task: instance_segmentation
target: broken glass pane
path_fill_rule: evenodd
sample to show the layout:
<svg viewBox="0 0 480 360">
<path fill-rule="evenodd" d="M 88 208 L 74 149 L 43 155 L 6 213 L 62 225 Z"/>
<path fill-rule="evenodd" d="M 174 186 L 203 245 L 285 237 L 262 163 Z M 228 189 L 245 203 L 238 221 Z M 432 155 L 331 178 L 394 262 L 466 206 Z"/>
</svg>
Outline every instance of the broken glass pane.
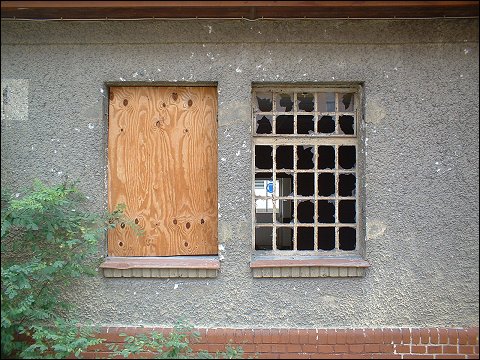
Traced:
<svg viewBox="0 0 480 360">
<path fill-rule="evenodd" d="M 293 94 L 290 94 L 280 93 L 276 95 L 276 111 L 281 112 L 291 112 L 293 109 L 293 103 L 294 105 L 293 98 Z"/>
<path fill-rule="evenodd" d="M 339 94 L 339 100 L 340 98 L 339 107 L 339 111 L 342 112 L 353 112 L 354 108 L 354 94 L 352 93 L 346 93 L 344 94 Z"/>
<path fill-rule="evenodd" d="M 299 111 L 303 111 L 310 112 L 314 111 L 314 95 L 310 93 L 299 93 L 298 95 L 297 93 L 298 109 Z"/>
<path fill-rule="evenodd" d="M 255 145 L 255 167 L 258 169 L 272 169 L 273 165 L 272 150 L 273 152 L 272 146 L 259 145 Z"/>
<path fill-rule="evenodd" d="M 341 227 L 339 230 L 339 247 L 341 250 L 345 250 L 347 251 L 351 250 L 355 250 L 356 246 L 356 230 L 355 228 L 347 227 Z"/>
<path fill-rule="evenodd" d="M 293 115 L 280 115 L 276 117 L 276 133 L 279 134 L 293 134 L 294 132 L 294 119 Z"/>
<path fill-rule="evenodd" d="M 276 150 L 276 163 L 277 169 L 293 169 L 293 146 L 287 145 L 289 146 L 278 146 Z"/>
<path fill-rule="evenodd" d="M 314 250 L 314 231 L 313 227 L 298 227 L 297 230 L 297 250 Z"/>
<path fill-rule="evenodd" d="M 297 205 L 297 219 L 299 223 L 314 223 L 314 205 L 313 201 L 309 200 L 304 200 L 306 201 L 299 201 Z"/>
<path fill-rule="evenodd" d="M 339 203 L 338 216 L 339 214 L 339 222 L 344 223 L 355 223 L 356 221 L 356 201 L 354 200 L 340 200 Z"/>
<path fill-rule="evenodd" d="M 309 134 L 313 133 L 314 129 L 314 116 L 310 115 L 298 115 L 297 118 L 297 133 L 300 134 Z"/>
<path fill-rule="evenodd" d="M 321 223 L 335 223 L 335 201 L 333 200 L 319 200 L 318 203 L 318 222 Z"/>
<path fill-rule="evenodd" d="M 268 112 L 272 111 L 272 105 L 273 107 L 272 98 L 272 93 L 256 93 L 257 104 L 256 105 L 256 111 L 264 112 Z"/>
<path fill-rule="evenodd" d="M 293 228 L 289 227 L 277 227 L 276 232 L 276 243 L 277 249 L 282 250 L 293 250 Z"/>
<path fill-rule="evenodd" d="M 343 132 L 345 134 L 350 135 L 354 134 L 354 117 L 349 115 L 343 115 L 339 117 L 339 122 L 341 133 Z"/>
<path fill-rule="evenodd" d="M 321 196 L 334 196 L 335 192 L 335 177 L 333 173 L 320 173 L 318 177 L 318 195 Z"/>
<path fill-rule="evenodd" d="M 276 191 L 278 191 L 277 196 L 293 196 L 293 174 L 281 173 L 277 173 L 276 175 L 278 187 L 280 188 Z"/>
<path fill-rule="evenodd" d="M 255 249 L 258 250 L 272 250 L 273 246 L 272 247 L 273 241 L 273 227 L 256 227 L 255 230 Z"/>
<path fill-rule="evenodd" d="M 321 133 L 333 133 L 335 130 L 335 121 L 333 117 L 331 116 L 323 116 L 319 119 L 318 124 L 318 132 Z"/>
<path fill-rule="evenodd" d="M 272 116 L 257 115 L 256 118 L 256 133 L 259 134 L 271 134 L 272 132 Z"/>
<path fill-rule="evenodd" d="M 319 93 L 318 96 L 318 111 L 321 112 L 335 112 L 335 93 Z"/>
<path fill-rule="evenodd" d="M 279 223 L 291 223 L 293 220 L 293 200 L 279 200 L 279 204 L 277 209 L 276 220 Z"/>
<path fill-rule="evenodd" d="M 313 154 L 314 156 L 314 150 L 313 146 L 305 146 L 299 145 L 301 146 L 297 146 L 297 168 L 300 169 L 313 169 L 314 167 Z"/>
<path fill-rule="evenodd" d="M 356 180 L 356 178 L 354 174 L 340 174 L 339 177 L 339 195 L 342 196 L 355 196 Z"/>
<path fill-rule="evenodd" d="M 356 161 L 356 155 L 355 146 L 353 145 L 351 146 L 339 146 L 338 150 L 338 154 L 339 166 L 343 169 L 352 169 L 355 167 Z"/>
<path fill-rule="evenodd" d="M 335 228 L 333 227 L 318 227 L 318 248 L 322 250 L 331 250 L 335 248 Z"/>
<path fill-rule="evenodd" d="M 302 196 L 313 196 L 314 194 L 314 173 L 298 173 L 297 176 L 297 195 Z"/>
<path fill-rule="evenodd" d="M 335 148 L 332 146 L 319 146 L 318 149 L 318 169 L 334 169 L 335 167 Z"/>
</svg>

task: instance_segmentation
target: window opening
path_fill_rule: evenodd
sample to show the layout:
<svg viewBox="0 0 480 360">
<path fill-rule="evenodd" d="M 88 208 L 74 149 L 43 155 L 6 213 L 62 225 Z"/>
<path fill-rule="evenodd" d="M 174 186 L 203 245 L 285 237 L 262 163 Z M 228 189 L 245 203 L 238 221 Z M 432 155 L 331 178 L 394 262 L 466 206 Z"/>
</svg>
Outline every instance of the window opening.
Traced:
<svg viewBox="0 0 480 360">
<path fill-rule="evenodd" d="M 255 236 L 254 242 L 256 250 L 270 250 L 274 252 L 294 253 L 299 252 L 305 254 L 326 252 L 337 253 L 358 250 L 358 204 L 357 165 L 358 90 L 350 88 L 327 88 L 301 89 L 263 88 L 254 91 L 253 120 L 255 126 L 254 145 L 255 214 L 254 218 Z"/>
</svg>

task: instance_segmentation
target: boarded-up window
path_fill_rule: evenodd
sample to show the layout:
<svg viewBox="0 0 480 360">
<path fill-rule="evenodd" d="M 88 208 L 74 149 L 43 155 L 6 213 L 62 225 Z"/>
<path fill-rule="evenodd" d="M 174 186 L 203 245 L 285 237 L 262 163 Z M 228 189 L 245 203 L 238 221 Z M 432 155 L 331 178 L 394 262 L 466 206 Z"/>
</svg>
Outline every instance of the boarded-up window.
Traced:
<svg viewBox="0 0 480 360">
<path fill-rule="evenodd" d="M 109 97 L 108 163 L 108 181 L 109 211 L 114 210 L 118 204 L 126 204 L 126 216 L 142 230 L 140 234 L 125 223 L 108 232 L 108 256 L 149 256 L 204 255 L 217 254 L 217 95 L 215 87 L 111 87 Z"/>
</svg>

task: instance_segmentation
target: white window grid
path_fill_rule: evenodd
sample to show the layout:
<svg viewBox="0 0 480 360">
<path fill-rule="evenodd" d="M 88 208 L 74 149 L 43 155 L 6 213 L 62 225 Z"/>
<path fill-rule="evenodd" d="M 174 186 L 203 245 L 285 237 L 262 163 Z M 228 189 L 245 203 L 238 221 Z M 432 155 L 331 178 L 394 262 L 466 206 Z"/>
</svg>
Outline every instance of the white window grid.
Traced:
<svg viewBox="0 0 480 360">
<path fill-rule="evenodd" d="M 360 120 L 360 96 L 359 87 L 318 87 L 313 88 L 275 87 L 259 87 L 253 89 L 252 96 L 253 149 L 252 153 L 253 185 L 257 182 L 255 175 L 261 173 L 271 173 L 274 186 L 274 193 L 269 196 L 262 196 L 255 194 L 255 184 L 252 189 L 253 241 L 252 245 L 255 250 L 255 233 L 257 228 L 272 228 L 272 249 L 268 253 L 285 255 L 298 254 L 307 255 L 316 254 L 334 255 L 359 252 L 359 225 L 360 221 L 359 186 L 359 153 L 358 132 Z M 258 145 L 272 146 L 272 169 L 256 169 L 255 164 L 255 148 Z M 276 169 L 276 151 L 278 146 L 293 146 L 293 169 Z M 335 167 L 331 169 L 318 169 L 318 150 L 320 146 L 333 146 L 335 151 Z M 297 169 L 297 146 L 311 146 L 314 150 L 313 156 L 314 162 L 313 169 Z M 304 196 L 297 194 L 297 176 L 301 173 L 309 173 L 314 175 L 314 191 L 313 196 Z M 318 221 L 318 204 L 320 200 L 335 201 L 335 217 L 334 222 L 324 223 Z M 318 174 L 329 173 L 334 174 L 335 182 L 335 192 L 330 196 L 319 196 L 318 189 Z M 262 222 L 256 223 L 256 200 L 271 200 L 273 217 L 271 223 Z M 341 146 L 355 146 L 355 166 L 351 169 L 340 169 L 338 153 Z M 298 202 L 312 199 L 314 203 L 314 215 L 312 223 L 302 223 L 298 221 L 297 212 Z M 323 250 L 319 248 L 318 237 L 318 228 L 335 228 L 335 247 L 331 250 Z M 343 200 L 355 200 L 355 222 L 350 223 L 339 222 L 339 202 Z M 277 228 L 293 228 L 293 250 L 277 250 Z M 340 250 L 339 230 L 343 227 L 355 228 L 355 249 L 351 251 Z M 314 232 L 313 250 L 298 250 L 298 227 L 313 228 Z M 277 222 L 278 205 L 281 200 L 293 200 L 293 222 L 285 224 Z M 355 174 L 355 193 L 350 196 L 339 196 L 339 179 L 341 174 Z M 278 196 L 278 185 L 277 176 L 279 172 L 293 175 L 293 193 L 288 196 Z M 293 115 L 293 134 L 275 134 L 276 118 L 280 115 Z M 298 134 L 297 129 L 297 115 L 309 115 L 314 117 L 314 131 L 304 134 Z M 314 111 L 298 111 L 298 94 L 314 94 Z M 281 94 L 293 94 L 293 111 L 276 111 L 277 107 L 276 103 Z M 323 116 L 331 116 L 335 121 L 335 131 L 331 133 L 322 133 L 318 131 L 318 120 Z M 263 116 L 270 116 L 272 120 L 272 131 L 268 134 L 256 134 L 257 120 Z M 344 134 L 339 127 L 339 117 L 344 115 L 353 116 L 354 120 L 353 129 L 353 134 Z M 271 93 L 272 107 L 271 111 L 260 111 L 257 102 L 257 94 L 267 94 Z M 320 111 L 318 99 L 321 95 L 324 100 L 324 93 L 334 93 L 335 104 L 334 109 L 327 103 L 325 111 Z M 353 108 L 349 111 L 341 111 L 340 101 L 343 94 L 353 94 Z"/>
</svg>

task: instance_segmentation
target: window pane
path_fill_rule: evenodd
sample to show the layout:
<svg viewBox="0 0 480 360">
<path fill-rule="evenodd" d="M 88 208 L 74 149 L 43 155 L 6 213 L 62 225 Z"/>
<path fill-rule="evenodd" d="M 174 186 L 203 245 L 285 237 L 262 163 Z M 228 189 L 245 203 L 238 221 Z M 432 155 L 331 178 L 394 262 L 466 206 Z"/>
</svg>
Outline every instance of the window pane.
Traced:
<svg viewBox="0 0 480 360">
<path fill-rule="evenodd" d="M 314 95 L 311 93 L 300 93 L 298 94 L 297 95 L 298 107 L 298 111 L 301 111 L 310 112 L 314 111 Z"/>
<path fill-rule="evenodd" d="M 255 230 L 255 249 L 258 250 L 272 250 L 273 246 L 272 247 L 273 231 L 273 227 L 256 227 Z"/>
<path fill-rule="evenodd" d="M 259 134 L 271 134 L 272 132 L 272 116 L 262 115 L 257 115 L 256 118 L 256 133 Z"/>
<path fill-rule="evenodd" d="M 324 250 L 331 250 L 335 248 L 335 228 L 333 227 L 319 227 L 318 230 L 318 245 L 319 249 Z"/>
<path fill-rule="evenodd" d="M 273 161 L 272 152 L 273 151 L 272 146 L 256 145 L 255 148 L 255 167 L 258 169 L 272 169 L 273 165 Z"/>
<path fill-rule="evenodd" d="M 272 93 L 256 93 L 256 110 L 262 112 L 268 112 L 272 111 Z"/>
<path fill-rule="evenodd" d="M 281 93 L 276 95 L 276 111 L 281 112 L 291 112 L 293 109 L 293 103 L 294 105 L 293 98 L 293 94 L 289 94 Z"/>
<path fill-rule="evenodd" d="M 293 228 L 289 227 L 278 227 L 276 231 L 276 246 L 278 250 L 293 250 Z"/>
<path fill-rule="evenodd" d="M 312 227 L 298 227 L 297 230 L 297 249 L 300 250 L 314 250 L 314 228 Z"/>
<path fill-rule="evenodd" d="M 335 110 L 335 93 L 319 93 L 318 96 L 318 111 L 323 112 L 334 112 Z"/>
<path fill-rule="evenodd" d="M 276 117 L 276 133 L 279 134 L 293 134 L 294 132 L 294 119 L 293 115 L 280 115 Z"/>
</svg>

